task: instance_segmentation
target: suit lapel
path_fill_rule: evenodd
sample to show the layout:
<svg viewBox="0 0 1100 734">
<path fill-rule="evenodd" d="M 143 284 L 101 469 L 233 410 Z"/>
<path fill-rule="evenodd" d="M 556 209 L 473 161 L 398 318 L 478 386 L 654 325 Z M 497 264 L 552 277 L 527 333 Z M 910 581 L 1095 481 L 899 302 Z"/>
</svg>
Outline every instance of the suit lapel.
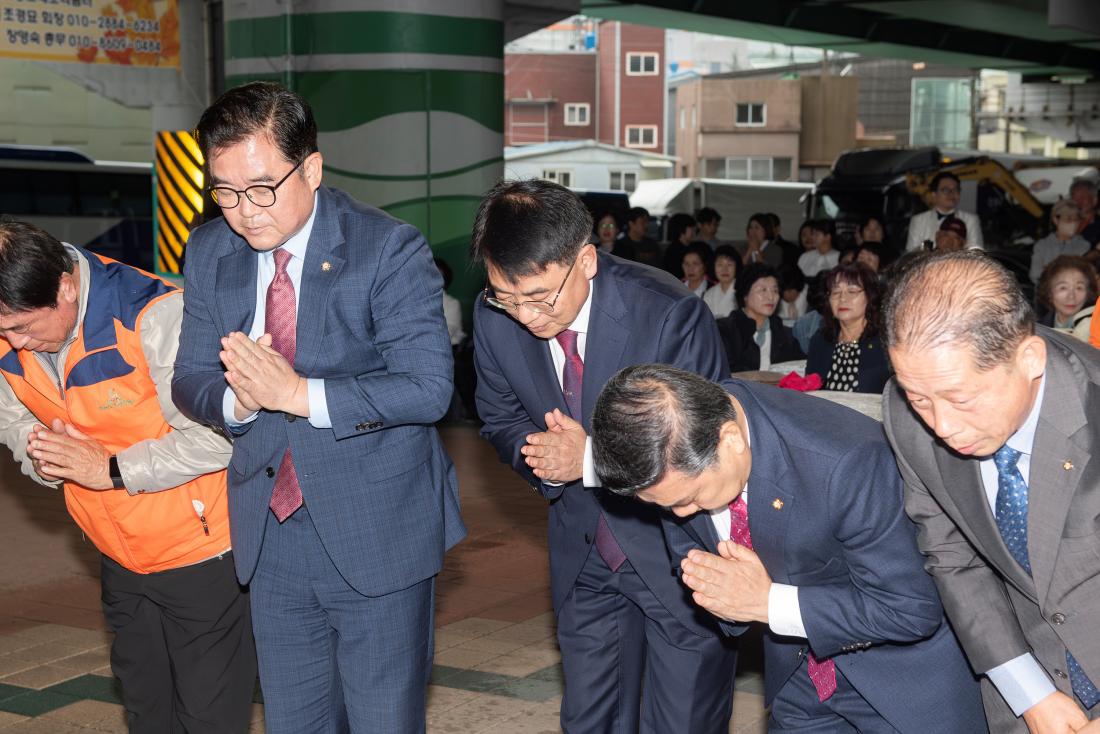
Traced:
<svg viewBox="0 0 1100 734">
<path fill-rule="evenodd" d="M 789 576 L 785 560 L 785 551 L 788 529 L 788 521 L 794 509 L 795 497 L 784 488 L 784 478 L 791 468 L 791 460 L 784 442 L 768 419 L 763 408 L 745 391 L 736 391 L 735 395 L 745 410 L 750 432 L 749 436 L 752 458 L 752 466 L 748 481 L 748 520 L 754 550 L 774 581 L 787 583 Z"/>
<path fill-rule="evenodd" d="M 622 365 L 622 358 L 629 336 L 629 329 L 621 322 L 627 311 L 611 271 L 609 258 L 601 253 L 597 273 L 590 283 L 593 290 L 586 344 L 586 356 L 582 392 L 582 422 L 589 431 L 589 420 L 599 393 L 602 388 Z"/>
<path fill-rule="evenodd" d="M 566 414 L 570 413 L 565 403 L 560 380 L 555 370 L 547 340 L 536 337 L 529 332 L 519 323 L 509 319 L 515 334 L 518 347 L 527 365 L 527 373 L 533 383 L 534 391 L 544 403 L 547 412 L 556 407 Z M 531 416 L 536 423 L 541 425 L 543 416 L 540 414 Z"/>
<path fill-rule="evenodd" d="M 248 246 L 243 239 L 234 234 L 229 234 L 235 241 L 235 249 L 218 260 L 216 276 L 216 310 L 221 319 L 222 334 L 226 335 L 234 331 L 240 331 L 246 334 L 250 332 L 255 315 L 257 279 L 257 253 Z"/>
<path fill-rule="evenodd" d="M 697 513 L 689 518 L 683 519 L 673 517 L 672 522 L 679 524 L 687 535 L 696 543 L 696 547 L 700 548 L 710 553 L 717 553 L 717 546 L 720 539 L 709 513 L 704 511 Z M 686 548 L 681 555 L 685 555 L 690 548 Z"/>
<path fill-rule="evenodd" d="M 1069 507 L 1090 459 L 1087 436 L 1082 435 L 1087 423 L 1078 385 L 1071 368 L 1062 355 L 1048 344 L 1046 383 L 1030 463 L 1028 482 L 1028 550 L 1038 598 L 1043 599 L 1049 590 Z"/>
<path fill-rule="evenodd" d="M 346 262 L 346 243 L 340 227 L 339 215 L 327 189 L 321 188 L 318 194 L 318 208 L 310 235 L 304 259 L 297 316 L 297 329 L 295 359 L 295 369 L 301 374 L 310 375 L 322 351 L 321 344 L 325 331 L 324 327 L 330 295 Z M 370 243 L 374 246 L 380 243 Z"/>
<path fill-rule="evenodd" d="M 958 509 L 958 521 L 969 529 L 977 547 L 982 549 L 988 561 L 1021 590 L 1029 595 L 1034 594 L 1034 585 L 1027 574 L 1011 555 L 1004 543 L 986 495 L 978 461 L 974 459 L 963 459 L 941 445 L 934 453 L 944 485 L 951 500 Z"/>
</svg>

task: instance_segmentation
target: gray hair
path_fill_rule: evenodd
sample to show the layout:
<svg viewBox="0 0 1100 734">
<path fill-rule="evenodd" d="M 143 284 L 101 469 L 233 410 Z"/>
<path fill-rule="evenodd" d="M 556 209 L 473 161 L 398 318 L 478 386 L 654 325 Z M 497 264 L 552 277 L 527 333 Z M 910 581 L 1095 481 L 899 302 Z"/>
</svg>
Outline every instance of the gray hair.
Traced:
<svg viewBox="0 0 1100 734">
<path fill-rule="evenodd" d="M 980 251 L 968 250 L 920 258 L 895 282 L 888 293 L 883 313 L 885 346 L 889 349 L 927 350 L 947 345 L 958 345 L 968 347 L 978 368 L 984 371 L 1008 362 L 1023 339 L 1034 334 L 1034 313 L 1014 277 L 1001 265 Z"/>
<path fill-rule="evenodd" d="M 722 425 L 738 418 L 729 394 L 720 386 L 692 373 L 668 365 L 643 364 L 623 369 L 607 382 L 597 400 L 592 418 L 593 457 L 595 469 L 605 487 L 616 494 L 629 497 L 659 482 L 671 469 L 690 477 L 697 476 L 715 463 Z"/>
</svg>

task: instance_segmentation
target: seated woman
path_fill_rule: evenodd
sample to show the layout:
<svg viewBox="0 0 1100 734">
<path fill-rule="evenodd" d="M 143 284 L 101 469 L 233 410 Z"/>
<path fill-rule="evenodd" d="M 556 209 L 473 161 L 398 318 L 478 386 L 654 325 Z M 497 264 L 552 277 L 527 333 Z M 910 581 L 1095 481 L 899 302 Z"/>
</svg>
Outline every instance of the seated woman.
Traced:
<svg viewBox="0 0 1100 734">
<path fill-rule="evenodd" d="M 805 358 L 789 329 L 775 313 L 780 298 L 777 272 L 769 266 L 757 263 L 748 266 L 738 276 L 735 287 L 736 298 L 740 308 L 729 316 L 717 321 L 732 372 L 768 370 L 772 364 Z"/>
<path fill-rule="evenodd" d="M 709 287 L 708 271 L 710 263 L 710 247 L 703 241 L 693 241 L 688 246 L 681 260 L 681 265 L 684 275 L 682 281 L 686 287 L 696 295 L 702 298 Z"/>
<path fill-rule="evenodd" d="M 1096 273 L 1092 265 L 1081 256 L 1063 255 L 1055 258 L 1043 270 L 1039 280 L 1037 291 L 1037 302 L 1047 312 L 1038 320 L 1039 324 L 1068 332 L 1073 332 L 1077 313 L 1087 306 L 1094 305 L 1097 299 Z"/>
<path fill-rule="evenodd" d="M 734 247 L 730 245 L 720 245 L 714 252 L 714 271 L 717 282 L 706 291 L 703 298 L 715 318 L 722 318 L 727 316 L 737 308 L 734 284 L 740 261 L 740 257 Z"/>
<path fill-rule="evenodd" d="M 825 284 L 829 302 L 824 314 L 821 328 L 811 339 L 805 374 L 818 374 L 822 379 L 824 389 L 850 392 L 881 393 L 891 373 L 888 356 L 879 338 L 877 324 L 881 299 L 878 277 L 871 269 L 859 263 L 834 268 L 826 275 Z"/>
</svg>

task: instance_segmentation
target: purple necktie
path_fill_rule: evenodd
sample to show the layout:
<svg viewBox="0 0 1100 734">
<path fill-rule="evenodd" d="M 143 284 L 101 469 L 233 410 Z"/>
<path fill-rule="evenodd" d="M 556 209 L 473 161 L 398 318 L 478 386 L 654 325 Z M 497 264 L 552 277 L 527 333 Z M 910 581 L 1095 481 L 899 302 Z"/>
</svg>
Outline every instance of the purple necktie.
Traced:
<svg viewBox="0 0 1100 734">
<path fill-rule="evenodd" d="M 265 331 L 272 336 L 272 348 L 283 356 L 293 366 L 296 348 L 296 302 L 293 284 L 286 270 L 292 256 L 289 252 L 278 248 L 273 253 L 276 266 L 276 273 L 268 289 L 266 297 Z M 301 489 L 297 478 L 289 447 L 284 454 L 278 470 L 269 506 L 281 524 L 303 504 Z"/>
<path fill-rule="evenodd" d="M 562 376 L 562 389 L 567 408 L 572 417 L 579 422 L 583 422 L 582 391 L 584 364 L 577 348 L 577 332 L 567 329 L 559 333 L 556 338 L 565 355 L 565 363 Z M 609 568 L 614 572 L 618 570 L 626 559 L 625 554 L 615 539 L 607 523 L 604 513 L 600 512 L 595 539 L 596 549 Z"/>
<path fill-rule="evenodd" d="M 807 662 L 809 676 L 817 692 L 820 701 L 824 702 L 834 694 L 837 687 L 835 667 L 835 663 L 831 658 L 819 662 L 812 652 L 807 651 L 808 658 Z M 747 503 L 742 492 L 734 501 L 729 504 L 731 522 L 730 539 L 746 548 L 753 549 L 747 514 Z"/>
</svg>

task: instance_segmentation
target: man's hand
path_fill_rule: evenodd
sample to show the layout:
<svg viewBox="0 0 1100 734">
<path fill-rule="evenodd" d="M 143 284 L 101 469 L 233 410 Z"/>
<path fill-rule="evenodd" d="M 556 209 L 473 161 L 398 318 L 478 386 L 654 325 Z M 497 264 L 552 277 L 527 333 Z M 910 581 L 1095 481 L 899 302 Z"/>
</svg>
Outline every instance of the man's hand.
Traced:
<svg viewBox="0 0 1100 734">
<path fill-rule="evenodd" d="M 544 481 L 567 482 L 582 479 L 584 455 L 587 435 L 582 425 L 557 409 L 551 412 L 545 414 L 546 432 L 531 434 L 526 437 L 527 443 L 521 450 L 526 462 L 536 476 Z"/>
<path fill-rule="evenodd" d="M 218 356 L 227 368 L 226 379 L 237 398 L 236 418 L 241 419 L 261 408 L 308 418 L 308 396 L 305 380 L 296 374 L 292 367 L 282 355 L 270 347 L 272 337 L 266 333 L 254 342 L 241 332 L 234 332 L 221 339 L 223 349 Z"/>
<path fill-rule="evenodd" d="M 1031 734 L 1068 734 L 1079 731 L 1089 723 L 1086 715 L 1074 699 L 1061 692 L 1055 691 L 1023 713 L 1023 718 Z"/>
<path fill-rule="evenodd" d="M 1100 719 L 1097 719 L 1090 722 L 1080 729 L 1078 730 L 1078 734 L 1100 734 Z"/>
<path fill-rule="evenodd" d="M 38 474 L 49 481 L 61 479 L 73 482 L 94 490 L 110 490 L 114 488 L 109 472 L 109 461 L 111 453 L 97 441 L 89 437 L 70 424 L 54 419 L 51 430 L 39 425 L 32 430 L 28 442 L 28 449 Z"/>
<path fill-rule="evenodd" d="M 723 541 L 718 545 L 719 556 L 693 549 L 681 562 L 684 583 L 692 590 L 694 602 L 718 618 L 732 622 L 768 621 L 768 598 L 772 581 L 757 555 L 751 550 L 732 541 Z"/>
</svg>

